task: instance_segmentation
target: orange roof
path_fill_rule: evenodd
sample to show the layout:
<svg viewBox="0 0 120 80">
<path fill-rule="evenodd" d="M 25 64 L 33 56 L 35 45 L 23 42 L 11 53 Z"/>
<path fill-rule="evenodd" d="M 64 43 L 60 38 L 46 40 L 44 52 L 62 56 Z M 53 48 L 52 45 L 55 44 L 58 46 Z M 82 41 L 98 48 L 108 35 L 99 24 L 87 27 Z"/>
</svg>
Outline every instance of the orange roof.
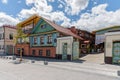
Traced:
<svg viewBox="0 0 120 80">
<path fill-rule="evenodd" d="M 68 29 L 58 25 L 51 21 L 44 18 L 43 19 L 53 27 L 58 31 L 67 35 L 73 36 L 73 37 L 83 40 L 83 38 L 77 35 L 72 32 L 70 32 L 72 31 Z"/>
<path fill-rule="evenodd" d="M 24 24 L 28 25 L 34 22 L 31 20 L 35 19 L 34 20 L 35 25 L 39 20 L 40 18 L 41 17 L 36 14 L 35 14 L 25 20 L 17 24 L 18 25 L 20 25 L 20 27 L 26 27 L 22 25 L 24 25 Z"/>
</svg>

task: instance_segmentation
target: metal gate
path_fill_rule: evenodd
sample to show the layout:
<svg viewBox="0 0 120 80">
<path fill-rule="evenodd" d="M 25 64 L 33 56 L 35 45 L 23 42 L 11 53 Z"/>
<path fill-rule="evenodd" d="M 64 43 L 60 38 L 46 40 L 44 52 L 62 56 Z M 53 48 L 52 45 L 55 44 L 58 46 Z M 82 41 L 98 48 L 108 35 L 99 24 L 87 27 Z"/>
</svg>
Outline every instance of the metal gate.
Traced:
<svg viewBox="0 0 120 80">
<path fill-rule="evenodd" d="M 73 54 L 73 60 L 79 59 L 79 42 L 73 42 L 73 51 L 72 56 Z"/>
<path fill-rule="evenodd" d="M 120 63 L 120 41 L 116 41 L 118 42 L 113 42 L 113 63 Z"/>
<path fill-rule="evenodd" d="M 67 60 L 67 43 L 63 43 L 62 50 L 63 48 L 62 60 Z"/>
</svg>

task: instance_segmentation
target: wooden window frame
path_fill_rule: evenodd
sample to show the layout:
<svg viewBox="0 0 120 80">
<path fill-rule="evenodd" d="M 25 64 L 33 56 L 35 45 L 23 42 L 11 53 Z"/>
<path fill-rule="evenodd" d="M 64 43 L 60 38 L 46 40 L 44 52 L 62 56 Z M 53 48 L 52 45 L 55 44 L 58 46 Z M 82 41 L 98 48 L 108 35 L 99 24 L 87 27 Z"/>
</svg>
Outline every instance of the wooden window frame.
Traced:
<svg viewBox="0 0 120 80">
<path fill-rule="evenodd" d="M 51 56 L 51 51 L 52 50 L 48 49 L 46 51 L 46 56 L 49 57 Z"/>
<path fill-rule="evenodd" d="M 35 35 L 34 40 L 34 45 L 37 45 L 37 37 Z"/>
<path fill-rule="evenodd" d="M 40 51 L 39 49 L 39 56 L 42 56 L 43 52 L 42 48 Z"/>
<path fill-rule="evenodd" d="M 44 36 L 40 36 L 40 44 L 44 44 Z"/>
</svg>

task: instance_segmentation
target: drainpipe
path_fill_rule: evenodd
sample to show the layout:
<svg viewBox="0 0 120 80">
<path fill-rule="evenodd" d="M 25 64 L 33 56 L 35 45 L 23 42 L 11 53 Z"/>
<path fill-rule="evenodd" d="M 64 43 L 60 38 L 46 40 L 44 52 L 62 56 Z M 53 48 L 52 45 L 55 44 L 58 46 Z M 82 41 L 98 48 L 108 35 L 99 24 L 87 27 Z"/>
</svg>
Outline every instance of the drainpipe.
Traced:
<svg viewBox="0 0 120 80">
<path fill-rule="evenodd" d="M 5 26 L 3 26 L 4 32 L 3 38 L 4 36 L 3 40 L 4 38 L 4 55 L 5 53 Z"/>
</svg>

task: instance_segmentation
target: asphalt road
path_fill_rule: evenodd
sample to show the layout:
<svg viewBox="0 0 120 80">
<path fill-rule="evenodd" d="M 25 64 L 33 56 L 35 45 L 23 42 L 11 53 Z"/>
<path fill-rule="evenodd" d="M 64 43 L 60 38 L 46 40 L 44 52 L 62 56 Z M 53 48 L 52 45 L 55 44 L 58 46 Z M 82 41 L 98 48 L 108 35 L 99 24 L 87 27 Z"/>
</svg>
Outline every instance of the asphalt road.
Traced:
<svg viewBox="0 0 120 80">
<path fill-rule="evenodd" d="M 116 77 L 107 76 L 99 74 L 87 72 L 77 71 L 66 69 L 51 67 L 50 67 L 46 65 L 40 65 L 28 63 L 14 64 L 13 65 L 12 61 L 0 59 L 0 80 L 120 80 L 120 78 Z"/>
</svg>

